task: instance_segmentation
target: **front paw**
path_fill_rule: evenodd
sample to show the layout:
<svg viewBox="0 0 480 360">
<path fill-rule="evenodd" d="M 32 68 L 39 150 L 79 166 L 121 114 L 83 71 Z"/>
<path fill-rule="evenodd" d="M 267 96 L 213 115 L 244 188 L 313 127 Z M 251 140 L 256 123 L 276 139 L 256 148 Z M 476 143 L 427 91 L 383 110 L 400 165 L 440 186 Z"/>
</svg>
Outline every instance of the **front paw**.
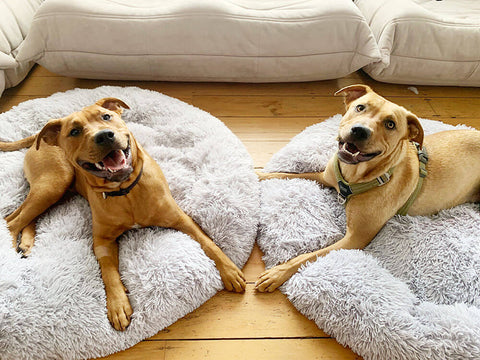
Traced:
<svg viewBox="0 0 480 360">
<path fill-rule="evenodd" d="M 255 290 L 262 292 L 272 292 L 276 289 L 291 277 L 295 272 L 287 263 L 285 263 L 274 267 L 266 271 L 261 274 L 256 282 L 255 286 Z"/>
<path fill-rule="evenodd" d="M 130 323 L 131 315 L 134 313 L 129 302 L 127 295 L 124 293 L 120 295 L 110 296 L 107 293 L 107 315 L 110 322 L 113 327 L 118 331 L 123 331 L 127 328 Z"/>
<path fill-rule="evenodd" d="M 218 266 L 218 268 L 220 275 L 225 287 L 228 291 L 243 292 L 246 287 L 246 281 L 243 272 L 232 262 L 229 259 L 228 262 L 222 265 Z"/>
</svg>

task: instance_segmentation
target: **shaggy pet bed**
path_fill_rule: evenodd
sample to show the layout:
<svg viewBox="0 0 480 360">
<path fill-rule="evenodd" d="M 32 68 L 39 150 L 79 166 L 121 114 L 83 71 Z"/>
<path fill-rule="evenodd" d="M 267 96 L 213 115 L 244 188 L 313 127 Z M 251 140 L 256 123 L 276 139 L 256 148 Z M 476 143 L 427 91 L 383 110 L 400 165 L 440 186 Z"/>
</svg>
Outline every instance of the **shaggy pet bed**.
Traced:
<svg viewBox="0 0 480 360">
<path fill-rule="evenodd" d="M 288 297 L 297 309 L 328 333 L 366 359 L 442 359 L 480 359 L 480 214 L 477 204 L 465 204 L 430 217 L 394 216 L 365 250 L 343 250 L 337 251 L 306 265 L 280 288 Z M 265 254 L 264 260 L 268 268 L 299 255 L 324 247 L 341 239 L 345 232 L 346 221 L 344 207 L 338 204 L 336 190 L 322 187 L 315 182 L 301 179 L 285 180 L 275 179 L 261 182 L 262 194 L 258 243 Z M 336 149 L 335 141 L 341 116 L 337 115 L 326 121 L 306 129 L 275 155 L 265 168 L 265 172 L 305 172 L 322 170 Z M 435 121 L 421 120 L 427 134 L 454 127 Z"/>
<path fill-rule="evenodd" d="M 201 305 L 224 287 L 212 260 L 207 257 L 196 242 L 183 233 L 163 228 L 147 228 L 129 231 L 120 238 L 120 271 L 134 311 L 131 324 L 125 332 L 116 332 L 107 321 L 105 293 L 98 264 L 92 251 L 91 215 L 87 200 L 77 196 L 53 208 L 38 220 L 36 243 L 29 258 L 23 259 L 11 248 L 11 239 L 4 220 L 0 221 L 0 359 L 76 359 L 102 356 L 125 349 L 156 333 Z M 161 166 L 177 202 L 214 240 L 241 269 L 248 258 L 254 243 L 258 223 L 259 187 L 250 156 L 239 140 L 216 118 L 194 107 L 159 93 L 136 88 L 101 87 L 93 90 L 78 89 L 23 103 L 0 116 L 0 139 L 5 140 L 19 139 L 39 131 L 48 119 L 62 117 L 102 98 L 112 96 L 124 100 L 132 109 L 125 111 L 123 117 L 136 138 Z M 25 150 L 8 153 L 0 152 L 0 209 L 2 218 L 18 207 L 25 197 L 28 189 L 22 169 Z"/>
</svg>

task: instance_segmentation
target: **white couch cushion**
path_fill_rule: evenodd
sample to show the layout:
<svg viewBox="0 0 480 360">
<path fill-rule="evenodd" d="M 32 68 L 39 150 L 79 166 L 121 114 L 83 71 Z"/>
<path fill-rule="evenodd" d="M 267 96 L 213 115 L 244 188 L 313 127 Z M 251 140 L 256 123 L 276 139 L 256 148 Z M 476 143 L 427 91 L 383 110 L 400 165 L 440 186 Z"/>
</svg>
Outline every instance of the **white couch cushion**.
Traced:
<svg viewBox="0 0 480 360">
<path fill-rule="evenodd" d="M 356 4 L 365 16 L 377 40 L 381 53 L 382 61 L 366 66 L 365 70 L 376 80 L 399 83 L 439 85 L 480 86 L 480 2 L 476 0 L 449 0 L 445 1 L 425 0 L 356 0 Z"/>
<path fill-rule="evenodd" d="M 128 0 L 46 0 L 35 16 L 30 33 L 19 54 L 21 61 L 34 60 L 54 72 L 64 75 L 90 78 L 211 81 L 247 81 L 252 82 L 317 80 L 344 76 L 378 59 L 380 55 L 374 38 L 362 14 L 350 0 L 325 1 L 321 0 L 235 0 L 229 1 L 193 0 L 138 0 L 134 4 Z"/>
<path fill-rule="evenodd" d="M 44 0 L 0 0 L 0 69 L 3 69 L 2 75 L 2 79 L 0 83 L 0 96 L 5 86 L 6 88 L 17 85 L 25 77 L 32 66 L 34 62 L 27 62 L 23 64 L 18 64 L 15 59 L 18 48 L 26 36 L 33 18 L 35 12 Z"/>
</svg>

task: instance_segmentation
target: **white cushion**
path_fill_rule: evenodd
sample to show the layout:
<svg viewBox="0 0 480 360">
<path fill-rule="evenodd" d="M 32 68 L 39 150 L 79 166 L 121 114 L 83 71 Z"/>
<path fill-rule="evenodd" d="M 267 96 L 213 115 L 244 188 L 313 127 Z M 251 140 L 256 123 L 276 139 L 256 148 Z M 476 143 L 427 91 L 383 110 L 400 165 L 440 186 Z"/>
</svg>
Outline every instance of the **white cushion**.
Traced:
<svg viewBox="0 0 480 360">
<path fill-rule="evenodd" d="M 344 76 L 378 59 L 380 55 L 374 38 L 362 14 L 350 0 L 325 1 L 321 0 L 242 0 L 222 1 L 200 0 L 137 0 L 133 6 L 130 0 L 46 0 L 35 16 L 30 33 L 19 54 L 19 60 L 35 60 L 50 70 L 59 74 L 78 77 L 120 79 L 218 81 L 245 81 L 252 82 L 317 80 Z"/>
<path fill-rule="evenodd" d="M 35 12 L 44 0 L 0 0 L 0 69 L 3 69 L 0 84 L 0 97 L 4 88 L 6 88 L 17 85 L 25 77 L 32 66 L 34 62 L 27 62 L 20 65 L 16 62 L 15 58 L 18 48 L 26 36 L 33 18 Z"/>
<path fill-rule="evenodd" d="M 450 0 L 446 1 L 424 0 L 356 0 L 357 5 L 366 18 L 377 40 L 381 53 L 382 61 L 366 66 L 365 70 L 376 80 L 399 83 L 441 85 L 480 86 L 480 2 L 476 0 Z"/>
<path fill-rule="evenodd" d="M 4 70 L 0 70 L 0 98 L 5 88 L 5 72 Z"/>
</svg>

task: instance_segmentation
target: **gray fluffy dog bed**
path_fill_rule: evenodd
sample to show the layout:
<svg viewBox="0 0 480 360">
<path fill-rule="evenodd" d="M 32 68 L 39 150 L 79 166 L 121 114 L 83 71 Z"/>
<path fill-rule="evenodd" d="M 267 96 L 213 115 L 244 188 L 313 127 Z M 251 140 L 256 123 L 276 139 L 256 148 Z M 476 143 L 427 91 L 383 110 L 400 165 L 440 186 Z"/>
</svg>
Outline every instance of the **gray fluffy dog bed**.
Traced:
<svg viewBox="0 0 480 360">
<path fill-rule="evenodd" d="M 99 267 L 92 250 L 91 216 L 88 204 L 80 195 L 51 209 L 38 221 L 36 243 L 29 258 L 24 260 L 12 249 L 11 240 L 3 217 L 18 207 L 29 189 L 22 172 L 24 150 L 8 153 L 0 152 L 0 316 L 0 359 L 76 359 L 102 356 L 125 349 L 163 329 L 199 306 L 224 287 L 213 262 L 205 255 L 196 242 L 184 234 L 170 229 L 150 228 L 129 231 L 120 238 L 120 271 L 134 311 L 131 324 L 125 332 L 116 332 L 107 321 L 104 285 L 101 279 Z M 159 93 L 135 88 L 102 87 L 92 90 L 77 89 L 26 102 L 0 116 L 0 140 L 16 140 L 38 132 L 49 119 L 65 116 L 104 97 L 118 97 L 132 108 L 125 111 L 123 117 L 135 137 L 161 166 L 176 200 L 186 213 L 192 216 L 236 264 L 241 268 L 248 258 L 254 243 L 258 223 L 259 187 L 250 156 L 239 140 L 216 118 L 194 107 Z"/>
<path fill-rule="evenodd" d="M 280 288 L 288 297 L 297 309 L 328 333 L 366 359 L 450 359 L 480 359 L 480 212 L 477 204 L 465 204 L 430 217 L 394 216 L 365 250 L 339 250 L 305 266 Z M 324 188 L 311 181 L 301 179 L 287 180 L 273 179 L 261 183 L 262 194 L 258 243 L 265 254 L 264 259 L 268 268 L 303 253 L 313 251 L 326 246 L 342 238 L 345 232 L 345 212 L 343 206 L 337 203 L 335 189 Z M 265 172 L 305 172 L 322 170 L 336 149 L 335 140 L 341 116 L 337 115 L 319 124 L 307 128 L 274 156 L 265 168 Z M 435 121 L 421 120 L 426 134 L 454 127 Z"/>
</svg>

